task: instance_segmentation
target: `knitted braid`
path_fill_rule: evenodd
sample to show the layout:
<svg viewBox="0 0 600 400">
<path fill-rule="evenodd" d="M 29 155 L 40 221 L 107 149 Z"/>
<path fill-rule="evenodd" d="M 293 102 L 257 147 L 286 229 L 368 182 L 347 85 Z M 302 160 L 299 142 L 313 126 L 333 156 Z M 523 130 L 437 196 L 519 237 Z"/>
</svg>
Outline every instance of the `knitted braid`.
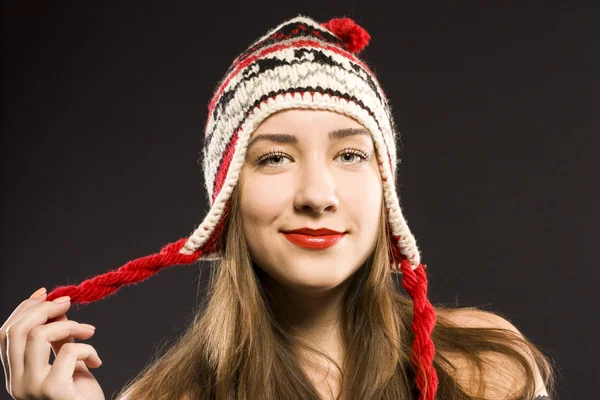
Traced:
<svg viewBox="0 0 600 400">
<path fill-rule="evenodd" d="M 62 296 L 70 296 L 73 304 L 87 304 L 96 301 L 114 294 L 123 286 L 137 283 L 143 281 L 159 272 L 163 268 L 180 264 L 190 264 L 196 261 L 203 252 L 201 249 L 190 255 L 179 253 L 179 250 L 187 240 L 187 238 L 182 238 L 177 241 L 166 245 L 161 248 L 160 252 L 142 257 L 128 262 L 119 268 L 83 281 L 78 285 L 59 286 L 55 288 L 48 294 L 47 299 L 49 301 Z"/>
<path fill-rule="evenodd" d="M 413 315 L 412 330 L 414 334 L 414 339 L 412 344 L 411 359 L 417 370 L 417 387 L 420 392 L 419 400 L 433 400 L 438 386 L 438 380 L 436 372 L 433 366 L 433 360 L 435 352 L 435 348 L 431 336 L 436 320 L 435 310 L 427 298 L 427 289 L 428 281 L 424 270 L 426 266 L 421 264 L 413 271 L 408 260 L 401 260 L 402 282 L 404 287 L 413 300 Z"/>
<path fill-rule="evenodd" d="M 194 263 L 203 255 L 210 254 L 215 250 L 226 223 L 226 218 L 222 218 L 218 223 L 204 246 L 191 254 L 184 254 L 179 251 L 189 238 L 183 238 L 163 246 L 159 252 L 130 261 L 117 269 L 88 279 L 77 285 L 57 286 L 48 295 L 46 300 L 50 301 L 61 296 L 70 296 L 73 304 L 79 309 L 80 305 L 84 305 L 114 294 L 123 286 L 138 283 L 156 274 L 165 267 Z M 231 200 L 225 203 L 223 215 L 227 215 L 229 211 Z"/>
</svg>

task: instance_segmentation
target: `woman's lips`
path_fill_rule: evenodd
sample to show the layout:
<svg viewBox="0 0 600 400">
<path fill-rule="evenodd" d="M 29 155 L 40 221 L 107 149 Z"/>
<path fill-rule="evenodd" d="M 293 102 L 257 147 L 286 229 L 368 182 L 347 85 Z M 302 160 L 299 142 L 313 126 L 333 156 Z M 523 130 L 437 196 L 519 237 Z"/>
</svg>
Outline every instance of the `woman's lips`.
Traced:
<svg viewBox="0 0 600 400">
<path fill-rule="evenodd" d="M 331 247 L 338 243 L 345 235 L 345 233 L 341 234 L 329 235 L 314 236 L 295 233 L 283 233 L 284 236 L 291 242 L 295 244 L 304 248 L 315 249 L 323 249 Z"/>
</svg>

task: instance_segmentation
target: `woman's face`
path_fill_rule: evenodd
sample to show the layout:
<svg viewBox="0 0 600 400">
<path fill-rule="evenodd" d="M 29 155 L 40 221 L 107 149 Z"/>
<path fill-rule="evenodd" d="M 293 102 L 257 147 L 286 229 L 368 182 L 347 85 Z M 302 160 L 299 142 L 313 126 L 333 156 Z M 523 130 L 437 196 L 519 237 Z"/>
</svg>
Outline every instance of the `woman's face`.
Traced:
<svg viewBox="0 0 600 400">
<path fill-rule="evenodd" d="M 271 115 L 252 133 L 240 181 L 240 206 L 243 228 L 252 261 L 280 285 L 299 290 L 328 290 L 346 281 L 365 262 L 375 245 L 382 199 L 382 184 L 374 145 L 368 131 L 357 121 L 347 116 L 329 111 L 293 109 Z M 345 233 L 335 245 L 319 249 L 304 247 L 293 242 L 294 238 L 283 233 L 304 227 L 315 229 L 324 228 Z M 278 134 L 279 141 L 257 138 L 268 134 Z M 343 135 L 351 131 L 357 134 Z"/>
</svg>

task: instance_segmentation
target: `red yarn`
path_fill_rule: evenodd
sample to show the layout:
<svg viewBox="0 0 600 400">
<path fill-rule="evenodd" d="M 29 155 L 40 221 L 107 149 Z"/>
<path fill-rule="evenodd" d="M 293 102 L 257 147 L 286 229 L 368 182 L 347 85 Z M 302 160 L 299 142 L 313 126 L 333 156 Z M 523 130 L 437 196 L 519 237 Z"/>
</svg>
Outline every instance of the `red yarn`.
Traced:
<svg viewBox="0 0 600 400">
<path fill-rule="evenodd" d="M 371 37 L 366 30 L 357 24 L 352 19 L 345 17 L 341 18 L 335 18 L 321 25 L 332 32 L 344 42 L 349 52 L 354 53 L 358 53 L 363 50 L 370 41 Z"/>
<path fill-rule="evenodd" d="M 96 301 L 113 294 L 117 292 L 121 286 L 139 282 L 144 280 L 157 273 L 163 268 L 180 264 L 190 264 L 198 260 L 202 253 L 201 249 L 190 255 L 178 253 L 189 238 L 182 238 L 177 241 L 163 246 L 159 253 L 153 254 L 130 261 L 117 269 L 94 277 L 84 281 L 78 285 L 60 286 L 55 288 L 48 294 L 47 299 L 49 301 L 62 296 L 70 296 L 72 304 L 85 304 Z"/>
<path fill-rule="evenodd" d="M 435 352 L 435 348 L 431 336 L 436 320 L 435 310 L 427 298 L 427 287 L 428 281 L 424 270 L 425 266 L 421 264 L 413 271 L 408 260 L 404 259 L 401 261 L 402 281 L 403 285 L 413 300 L 413 312 L 412 331 L 414 335 L 411 354 L 411 359 L 417 370 L 417 386 L 420 392 L 419 400 L 433 400 L 437 390 L 438 380 L 436 372 L 433 366 L 433 360 Z"/>
</svg>

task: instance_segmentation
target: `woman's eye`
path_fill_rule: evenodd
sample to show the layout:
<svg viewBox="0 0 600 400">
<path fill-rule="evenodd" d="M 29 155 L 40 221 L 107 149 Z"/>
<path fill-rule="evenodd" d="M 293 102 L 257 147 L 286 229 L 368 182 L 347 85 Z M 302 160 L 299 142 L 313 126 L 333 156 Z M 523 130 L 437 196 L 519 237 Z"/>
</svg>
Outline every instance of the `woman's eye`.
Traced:
<svg viewBox="0 0 600 400">
<path fill-rule="evenodd" d="M 270 152 L 261 156 L 257 159 L 256 164 L 262 166 L 271 166 L 282 165 L 279 161 L 285 159 L 283 158 L 288 158 L 288 157 L 284 155 L 284 153 L 280 151 L 275 151 L 277 152 Z M 272 160 L 276 161 L 272 164 L 271 162 Z"/>
<path fill-rule="evenodd" d="M 347 152 L 345 153 L 344 153 L 340 156 L 342 160 L 349 161 L 351 161 L 357 159 L 362 159 L 360 155 L 355 153 Z"/>
<path fill-rule="evenodd" d="M 347 161 L 357 160 L 357 162 L 342 162 L 345 164 L 353 164 L 370 161 L 371 156 L 365 152 L 359 149 L 353 148 L 349 149 L 345 149 L 342 154 L 338 157 Z"/>
</svg>

